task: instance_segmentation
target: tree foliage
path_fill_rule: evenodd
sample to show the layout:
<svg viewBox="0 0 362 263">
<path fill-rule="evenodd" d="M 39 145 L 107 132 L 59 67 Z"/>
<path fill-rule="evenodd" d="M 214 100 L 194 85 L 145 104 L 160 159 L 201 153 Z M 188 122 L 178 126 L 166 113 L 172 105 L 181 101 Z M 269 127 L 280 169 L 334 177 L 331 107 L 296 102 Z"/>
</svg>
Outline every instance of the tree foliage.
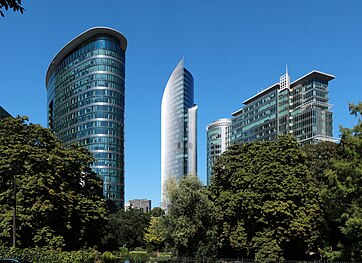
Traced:
<svg viewBox="0 0 362 263">
<path fill-rule="evenodd" d="M 332 235 L 322 252 L 326 258 L 330 259 L 362 261 L 362 119 L 362 102 L 357 105 L 349 105 L 351 114 L 357 117 L 358 121 L 357 125 L 352 128 L 341 128 L 341 139 L 340 143 L 341 151 L 340 157 L 332 159 L 331 167 L 325 171 L 325 177 L 328 182 L 322 189 L 322 196 L 325 207 L 325 213 L 329 220 L 329 224 Z"/>
<path fill-rule="evenodd" d="M 29 123 L 26 117 L 6 118 L 0 121 L 0 211 L 0 241 L 7 246 L 11 244 L 13 202 L 9 202 L 13 197 L 13 190 L 14 176 L 16 177 L 17 193 L 17 247 L 40 247 L 72 249 L 76 249 L 86 246 L 95 246 L 100 240 L 102 228 L 107 218 L 107 211 L 105 201 L 102 195 L 102 181 L 89 169 L 93 159 L 87 150 L 75 144 L 65 148 L 51 131 L 40 126 Z"/>
<path fill-rule="evenodd" d="M 165 211 L 163 210 L 159 207 L 154 207 L 150 212 L 150 216 L 157 217 L 159 217 L 165 214 Z"/>
<path fill-rule="evenodd" d="M 161 226 L 162 220 L 161 222 L 162 217 L 151 216 L 149 226 L 145 229 L 146 231 L 144 237 L 145 242 L 150 245 L 158 251 L 159 251 L 161 247 L 163 247 L 166 237 L 165 227 Z"/>
<path fill-rule="evenodd" d="M 275 142 L 255 142 L 232 146 L 219 158 L 214 167 L 214 173 L 209 190 L 216 208 L 219 242 L 219 256 L 227 257 L 253 257 L 258 260 L 267 259 L 271 260 L 290 259 L 301 259 L 306 258 L 308 253 L 316 251 L 317 227 L 316 221 L 320 212 L 318 197 L 318 190 L 313 177 L 306 164 L 306 156 L 295 139 L 288 136 L 282 136 Z"/>
<path fill-rule="evenodd" d="M 7 9 L 11 9 L 15 12 L 17 12 L 18 11 L 22 13 L 24 12 L 24 8 L 22 7 L 21 0 L 0 0 L 0 14 L 3 18 L 4 16 L 4 14 L 1 9 L 5 8 L 4 9 L 7 11 L 9 10 Z"/>
<path fill-rule="evenodd" d="M 114 250 L 120 247 L 126 247 L 129 249 L 134 249 L 138 247 L 145 247 L 145 243 L 144 239 L 145 229 L 149 226 L 150 216 L 148 213 L 144 213 L 143 210 L 130 207 L 125 210 L 120 210 L 115 213 L 110 215 L 109 220 L 106 227 L 107 231 L 107 235 L 103 239 L 102 243 L 104 248 L 108 250 Z"/>
<path fill-rule="evenodd" d="M 307 155 L 306 159 L 307 165 L 315 179 L 317 180 L 319 185 L 323 185 L 328 184 L 328 180 L 324 174 L 326 170 L 331 168 L 333 160 L 340 158 L 342 154 L 342 150 L 339 144 L 333 142 L 323 141 L 325 142 L 320 142 L 316 144 L 312 144 L 306 145 L 303 148 Z"/>
<path fill-rule="evenodd" d="M 213 256 L 215 253 L 215 243 L 216 235 L 213 219 L 213 206 L 208 197 L 207 191 L 198 179 L 196 175 L 188 175 L 178 180 L 175 178 L 170 178 L 166 184 L 165 190 L 167 203 L 166 215 L 162 216 L 159 224 L 162 229 L 160 231 L 166 234 L 165 239 L 166 248 L 173 252 L 176 255 L 182 257 L 192 257 Z"/>
</svg>

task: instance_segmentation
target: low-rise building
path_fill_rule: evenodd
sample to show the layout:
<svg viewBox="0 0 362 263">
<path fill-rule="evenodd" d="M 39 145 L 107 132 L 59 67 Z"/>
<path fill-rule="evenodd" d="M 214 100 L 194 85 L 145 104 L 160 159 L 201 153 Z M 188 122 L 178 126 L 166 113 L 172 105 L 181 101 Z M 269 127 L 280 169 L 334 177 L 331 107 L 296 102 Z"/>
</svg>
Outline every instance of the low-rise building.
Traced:
<svg viewBox="0 0 362 263">
<path fill-rule="evenodd" d="M 137 209 L 141 209 L 146 213 L 150 211 L 151 211 L 151 200 L 143 199 L 132 199 L 134 200 L 129 200 L 127 206 L 125 207 L 131 207 Z"/>
</svg>

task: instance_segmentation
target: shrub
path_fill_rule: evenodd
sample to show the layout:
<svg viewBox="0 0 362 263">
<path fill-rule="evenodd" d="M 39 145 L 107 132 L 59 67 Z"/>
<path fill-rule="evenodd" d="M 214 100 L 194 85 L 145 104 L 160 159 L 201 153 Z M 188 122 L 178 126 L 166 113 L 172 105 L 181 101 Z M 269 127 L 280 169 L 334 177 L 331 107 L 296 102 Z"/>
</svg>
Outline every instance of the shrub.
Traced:
<svg viewBox="0 0 362 263">
<path fill-rule="evenodd" d="M 129 254 L 129 258 L 131 261 L 140 262 L 145 262 L 149 261 L 149 256 L 146 251 L 130 251 Z"/>
</svg>

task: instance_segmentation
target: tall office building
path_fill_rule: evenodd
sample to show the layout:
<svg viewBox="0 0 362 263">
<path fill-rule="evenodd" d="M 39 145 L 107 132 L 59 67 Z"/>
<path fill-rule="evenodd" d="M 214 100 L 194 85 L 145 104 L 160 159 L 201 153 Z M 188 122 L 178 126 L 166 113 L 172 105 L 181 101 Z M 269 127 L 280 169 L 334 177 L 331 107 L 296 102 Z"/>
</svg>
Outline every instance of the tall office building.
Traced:
<svg viewBox="0 0 362 263">
<path fill-rule="evenodd" d="M 125 97 L 125 54 L 127 43 L 126 38 L 119 32 L 113 29 L 104 27 L 95 27 L 84 32 L 65 45 L 54 58 L 49 66 L 46 77 L 48 116 L 48 125 L 55 133 L 59 139 L 67 145 L 76 142 L 86 147 L 93 155 L 95 159 L 92 168 L 103 180 L 103 193 L 105 197 L 116 202 L 118 207 L 124 207 L 124 119 Z"/>
<path fill-rule="evenodd" d="M 4 118 L 9 117 L 11 116 L 5 109 L 0 106 L 0 119 Z"/>
<path fill-rule="evenodd" d="M 207 134 L 207 184 L 210 184 L 212 173 L 212 168 L 215 161 L 227 148 L 230 142 L 230 135 L 229 135 L 232 123 L 231 119 L 227 118 L 223 118 L 215 121 L 206 126 Z"/>
<path fill-rule="evenodd" d="M 286 74 L 280 77 L 280 81 L 262 91 L 243 102 L 244 106 L 243 108 L 233 113 L 231 139 L 232 143 L 250 142 L 255 140 L 266 141 L 276 140 L 278 135 L 293 134 L 301 144 L 309 144 L 321 141 L 336 141 L 333 137 L 331 104 L 329 104 L 328 87 L 329 82 L 336 77 L 315 70 L 291 83 L 287 69 Z"/>
<path fill-rule="evenodd" d="M 168 178 L 174 176 L 178 179 L 184 175 L 197 173 L 197 143 L 196 139 L 197 119 L 197 107 L 194 103 L 194 83 L 192 75 L 184 66 L 184 61 L 182 58 L 172 73 L 168 81 L 163 94 L 161 109 L 161 175 L 162 199 L 164 202 L 163 187 Z"/>
</svg>

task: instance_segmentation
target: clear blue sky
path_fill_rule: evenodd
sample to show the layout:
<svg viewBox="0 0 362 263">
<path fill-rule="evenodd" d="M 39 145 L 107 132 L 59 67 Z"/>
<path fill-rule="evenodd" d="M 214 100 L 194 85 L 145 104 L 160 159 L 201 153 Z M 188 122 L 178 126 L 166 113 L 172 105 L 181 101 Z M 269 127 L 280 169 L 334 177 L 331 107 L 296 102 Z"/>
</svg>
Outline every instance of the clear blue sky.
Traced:
<svg viewBox="0 0 362 263">
<path fill-rule="evenodd" d="M 316 0 L 263 0 L 198 0 L 173 1 L 169 0 L 133 0 L 95 1 L 91 0 L 35 1 L 23 0 L 25 14 L 5 12 L 5 18 L 0 18 L 0 104 L 13 115 L 28 115 L 32 122 L 46 126 L 46 101 L 45 74 L 51 60 L 64 45 L 76 36 L 92 26 L 109 26 L 122 32 L 128 40 L 126 62 L 126 200 L 137 198 L 151 199 L 154 207 L 160 204 L 160 110 L 163 91 L 170 74 L 180 58 L 185 56 L 185 64 L 195 78 L 195 103 L 199 104 L 198 125 L 198 153 L 199 175 L 203 182 L 206 178 L 206 137 L 205 126 L 214 120 L 223 117 L 229 117 L 232 112 L 242 107 L 242 101 L 279 80 L 287 64 L 292 81 L 315 69 L 334 75 L 336 79 L 330 82 L 330 101 L 334 106 L 334 136 L 339 137 L 339 125 L 351 127 L 356 120 L 348 114 L 348 102 L 360 102 L 362 97 L 361 78 L 362 74 L 362 1 Z"/>
</svg>

